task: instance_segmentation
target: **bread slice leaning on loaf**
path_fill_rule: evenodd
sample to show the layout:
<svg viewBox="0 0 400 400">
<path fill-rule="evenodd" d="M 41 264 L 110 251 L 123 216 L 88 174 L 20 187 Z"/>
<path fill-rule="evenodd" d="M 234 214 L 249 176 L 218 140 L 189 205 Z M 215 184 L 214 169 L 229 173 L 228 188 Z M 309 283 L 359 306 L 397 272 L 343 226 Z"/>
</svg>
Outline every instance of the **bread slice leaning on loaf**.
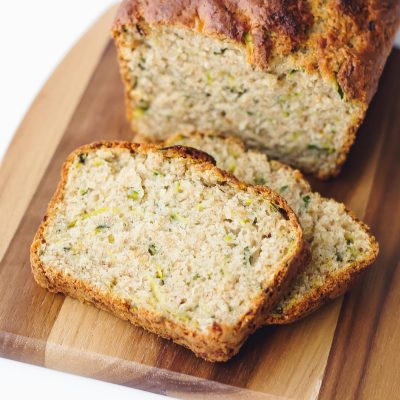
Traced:
<svg viewBox="0 0 400 400">
<path fill-rule="evenodd" d="M 304 237 L 311 247 L 311 261 L 296 278 L 285 295 L 273 311 L 266 316 L 265 322 L 271 324 L 292 322 L 308 314 L 328 301 L 344 293 L 360 273 L 374 261 L 378 253 L 378 244 L 365 224 L 357 220 L 351 212 L 347 211 L 344 205 L 332 199 L 327 199 L 312 191 L 308 183 L 299 172 L 277 161 L 271 161 L 262 153 L 246 149 L 240 140 L 230 137 L 194 133 L 190 135 L 175 135 L 167 141 L 167 145 L 180 144 L 196 148 L 206 152 L 215 157 L 218 166 L 232 173 L 244 182 L 251 184 L 267 185 L 282 195 L 297 215 L 302 226 Z"/>
<path fill-rule="evenodd" d="M 280 196 L 266 188 L 248 186 L 215 167 L 211 157 L 199 151 L 183 147 L 161 148 L 124 142 L 99 142 L 79 148 L 68 157 L 62 170 L 61 180 L 31 247 L 31 260 L 34 277 L 40 285 L 54 292 L 61 292 L 97 306 L 163 337 L 185 346 L 204 359 L 212 361 L 225 361 L 237 352 L 250 333 L 263 323 L 263 315 L 275 305 L 307 255 L 300 226 L 294 213 Z"/>
<path fill-rule="evenodd" d="M 153 141 L 165 140 L 171 132 L 206 131 L 210 130 L 240 137 L 249 145 L 262 147 L 269 155 L 323 179 L 338 173 L 354 140 L 356 131 L 376 90 L 400 20 L 400 0 L 323 1 L 319 0 L 232 1 L 226 0 L 148 1 L 124 0 L 120 7 L 113 29 L 125 91 L 128 118 L 134 131 Z"/>
</svg>

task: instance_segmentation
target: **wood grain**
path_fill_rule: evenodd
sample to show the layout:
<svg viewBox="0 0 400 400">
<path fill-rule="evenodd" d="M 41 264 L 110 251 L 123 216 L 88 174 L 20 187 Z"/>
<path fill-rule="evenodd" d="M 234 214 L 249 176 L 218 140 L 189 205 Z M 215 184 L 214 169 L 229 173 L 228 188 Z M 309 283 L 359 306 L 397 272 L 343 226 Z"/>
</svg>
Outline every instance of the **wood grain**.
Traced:
<svg viewBox="0 0 400 400">
<path fill-rule="evenodd" d="M 379 92 L 374 101 L 341 176 L 330 182 L 312 182 L 323 194 L 341 200 L 371 225 L 381 244 L 381 254 L 377 262 L 344 301 L 338 299 L 306 319 L 287 326 L 266 327 L 253 334 L 235 359 L 223 364 L 211 364 L 195 358 L 190 351 L 117 319 L 109 314 L 60 295 L 50 294 L 36 285 L 31 275 L 28 251 L 33 236 L 57 183 L 62 162 L 70 151 L 81 144 L 101 139 L 131 139 L 132 135 L 124 117 L 123 95 L 113 45 L 107 38 L 110 20 L 115 10 L 111 10 L 88 32 L 48 82 L 21 125 L 0 171 L 0 216 L 9 222 L 0 228 L 4 238 L 0 248 L 0 355 L 101 379 L 184 398 L 246 398 L 334 399 L 339 398 L 392 399 L 399 395 L 400 384 L 396 379 L 400 371 L 397 354 L 400 346 L 400 331 L 396 316 L 400 303 L 400 276 L 398 270 L 399 204 L 399 138 L 400 90 L 397 74 L 400 67 L 400 51 L 393 52 L 385 72 Z M 49 115 L 44 113 L 64 91 L 63 107 L 53 107 Z"/>
<path fill-rule="evenodd" d="M 400 222 L 399 206 L 400 194 L 400 127 L 399 123 L 400 109 L 399 95 L 400 91 L 400 81 L 388 78 L 398 73 L 400 65 L 400 52 L 395 52 L 389 61 L 381 84 L 380 91 L 374 100 L 368 120 L 380 120 L 381 124 L 375 126 L 374 135 L 379 137 L 382 147 L 373 183 L 374 190 L 369 199 L 365 220 L 370 225 L 380 243 L 380 255 L 376 263 L 364 276 L 355 289 L 346 296 L 342 313 L 338 324 L 322 389 L 321 398 L 366 399 L 391 399 L 400 398 L 399 388 L 400 360 L 400 326 L 398 318 L 400 307 L 400 272 L 398 267 L 400 256 L 399 242 Z M 395 100 L 387 102 L 387 98 Z"/>
</svg>

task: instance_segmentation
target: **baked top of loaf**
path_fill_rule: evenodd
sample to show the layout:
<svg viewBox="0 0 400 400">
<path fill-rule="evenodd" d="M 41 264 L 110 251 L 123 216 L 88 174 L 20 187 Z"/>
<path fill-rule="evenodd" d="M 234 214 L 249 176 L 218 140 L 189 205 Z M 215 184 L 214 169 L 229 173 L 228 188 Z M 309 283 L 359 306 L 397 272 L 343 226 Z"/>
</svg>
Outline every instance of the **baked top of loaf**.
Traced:
<svg viewBox="0 0 400 400">
<path fill-rule="evenodd" d="M 266 323 L 287 323 L 303 317 L 330 299 L 338 296 L 344 292 L 360 272 L 374 261 L 378 252 L 378 245 L 375 239 L 369 232 L 369 228 L 346 210 L 344 205 L 332 199 L 327 199 L 312 191 L 310 186 L 300 172 L 276 161 L 271 161 L 262 153 L 246 149 L 240 140 L 230 137 L 194 133 L 190 135 L 174 135 L 166 144 L 180 144 L 193 147 L 206 152 L 215 157 L 218 166 L 234 174 L 239 179 L 250 184 L 267 185 L 282 195 L 297 215 L 303 230 L 304 237 L 311 247 L 311 261 L 295 279 L 287 292 L 273 312 L 266 317 Z"/>
<path fill-rule="evenodd" d="M 186 346 L 202 357 L 211 360 L 226 360 L 236 352 L 249 334 L 260 324 L 263 310 L 272 308 L 277 297 L 294 274 L 303 254 L 302 232 L 295 215 L 280 196 L 268 189 L 247 186 L 214 166 L 209 156 L 196 150 L 182 147 L 163 148 L 120 142 L 99 142 L 78 149 L 68 157 L 62 171 L 62 178 L 32 245 L 31 258 L 35 278 L 43 286 L 54 291 L 60 291 L 109 310 L 121 317 Z"/>
<path fill-rule="evenodd" d="M 245 0 L 240 2 L 229 0 L 192 0 L 184 2 L 176 0 L 165 1 L 157 0 L 144 1 L 138 0 L 123 0 L 114 23 L 114 35 L 118 35 L 125 25 L 135 23 L 140 30 L 146 31 L 146 24 L 173 25 L 186 27 L 194 31 L 234 42 L 247 48 L 249 61 L 253 64 L 265 69 L 268 65 L 283 62 L 293 63 L 309 72 L 316 71 L 328 79 L 337 81 L 339 89 L 348 99 L 367 104 L 374 94 L 396 30 L 400 19 L 400 0 L 376 0 L 337 1 L 301 0 L 271 0 L 267 1 Z"/>
</svg>

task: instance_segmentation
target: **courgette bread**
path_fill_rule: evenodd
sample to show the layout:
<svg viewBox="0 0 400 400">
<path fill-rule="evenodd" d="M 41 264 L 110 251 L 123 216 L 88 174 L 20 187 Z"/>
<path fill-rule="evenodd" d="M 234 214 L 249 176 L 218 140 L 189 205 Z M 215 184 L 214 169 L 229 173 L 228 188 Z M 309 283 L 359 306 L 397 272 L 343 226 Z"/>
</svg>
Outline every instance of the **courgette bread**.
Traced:
<svg viewBox="0 0 400 400">
<path fill-rule="evenodd" d="M 270 156 L 322 178 L 327 178 L 338 173 L 354 140 L 356 131 L 377 88 L 378 81 L 391 48 L 400 17 L 400 0 L 359 0 L 355 1 L 335 0 L 281 0 L 267 1 L 245 0 L 240 2 L 231 0 L 150 1 L 124 0 L 118 12 L 113 29 L 126 96 L 127 114 L 133 130 L 153 141 L 165 140 L 171 132 L 208 131 L 222 132 L 242 138 L 250 145 L 262 147 Z"/>
<path fill-rule="evenodd" d="M 302 227 L 305 240 L 309 243 L 311 250 L 311 261 L 295 279 L 275 309 L 266 316 L 266 323 L 277 324 L 292 322 L 308 314 L 328 301 L 344 293 L 351 285 L 359 274 L 375 260 L 378 252 L 378 244 L 366 225 L 355 218 L 352 213 L 346 210 L 344 205 L 332 199 L 327 199 L 312 191 L 310 186 L 300 172 L 276 161 L 270 161 L 265 155 L 253 150 L 247 150 L 242 142 L 235 138 L 208 134 L 194 133 L 190 135 L 175 135 L 166 142 L 168 145 L 179 144 L 196 148 L 206 152 L 214 157 L 219 167 L 235 174 L 238 179 L 250 184 L 267 185 L 282 195 L 296 214 Z"/>
<path fill-rule="evenodd" d="M 54 292 L 61 292 L 109 311 L 117 316 L 189 348 L 198 356 L 211 361 L 226 361 L 237 352 L 250 333 L 262 324 L 265 312 L 272 309 L 308 255 L 297 218 L 281 197 L 267 188 L 248 186 L 215 167 L 210 156 L 196 150 L 182 147 L 162 148 L 125 142 L 98 142 L 78 149 L 68 157 L 62 170 L 61 180 L 31 247 L 31 261 L 34 277 L 40 285 Z"/>
</svg>

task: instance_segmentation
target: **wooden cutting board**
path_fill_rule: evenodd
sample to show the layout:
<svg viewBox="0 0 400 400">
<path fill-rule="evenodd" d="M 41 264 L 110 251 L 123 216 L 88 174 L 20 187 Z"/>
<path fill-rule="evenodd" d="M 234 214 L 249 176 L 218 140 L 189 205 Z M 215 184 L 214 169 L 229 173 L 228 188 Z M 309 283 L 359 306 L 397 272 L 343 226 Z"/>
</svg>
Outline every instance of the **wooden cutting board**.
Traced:
<svg viewBox="0 0 400 400">
<path fill-rule="evenodd" d="M 306 319 L 291 325 L 265 327 L 251 337 L 237 356 L 227 363 L 211 364 L 196 358 L 190 351 L 133 326 L 91 306 L 81 304 L 77 301 L 47 292 L 36 285 L 30 272 L 29 247 L 48 202 L 56 187 L 62 162 L 70 151 L 82 144 L 101 139 L 133 139 L 124 117 L 123 94 L 116 61 L 116 54 L 109 36 L 109 29 L 115 10 L 114 6 L 90 29 L 66 57 L 43 88 L 19 128 L 2 164 L 0 172 L 0 260 L 0 355 L 6 357 L 182 398 L 311 399 L 400 399 L 400 326 L 398 313 L 400 304 L 400 271 L 397 267 L 399 259 L 400 203 L 400 50 L 394 50 L 388 61 L 379 89 L 341 175 L 330 182 L 313 182 L 314 188 L 343 202 L 371 226 L 380 243 L 381 249 L 378 260 L 344 299 L 338 299 Z"/>
</svg>

